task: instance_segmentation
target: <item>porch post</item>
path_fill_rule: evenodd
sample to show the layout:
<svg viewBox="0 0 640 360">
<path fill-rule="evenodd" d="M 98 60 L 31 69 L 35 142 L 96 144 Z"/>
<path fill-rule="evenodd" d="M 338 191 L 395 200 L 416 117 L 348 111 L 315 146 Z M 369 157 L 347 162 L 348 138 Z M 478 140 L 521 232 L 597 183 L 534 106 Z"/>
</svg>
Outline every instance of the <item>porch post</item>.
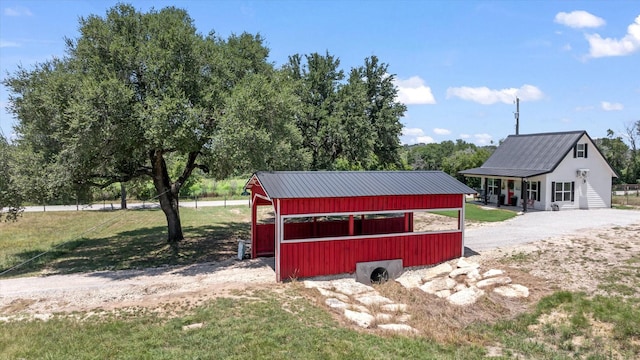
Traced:
<svg viewBox="0 0 640 360">
<path fill-rule="evenodd" d="M 528 188 L 528 183 L 527 179 L 523 178 L 521 180 L 522 190 L 522 194 L 521 198 L 523 199 L 523 212 L 527 212 L 528 198 L 528 191 L 527 186 Z"/>
<path fill-rule="evenodd" d="M 502 183 L 502 179 L 497 179 L 497 190 L 498 188 L 497 196 L 497 205 L 498 209 L 501 205 L 500 203 L 501 191 Z"/>
<path fill-rule="evenodd" d="M 256 258 L 257 256 L 257 202 L 254 196 L 251 202 L 251 210 L 252 214 L 251 221 L 251 258 Z"/>
<path fill-rule="evenodd" d="M 488 203 L 488 179 L 486 176 L 484 179 L 484 193 L 483 200 L 485 205 L 489 204 Z"/>
</svg>

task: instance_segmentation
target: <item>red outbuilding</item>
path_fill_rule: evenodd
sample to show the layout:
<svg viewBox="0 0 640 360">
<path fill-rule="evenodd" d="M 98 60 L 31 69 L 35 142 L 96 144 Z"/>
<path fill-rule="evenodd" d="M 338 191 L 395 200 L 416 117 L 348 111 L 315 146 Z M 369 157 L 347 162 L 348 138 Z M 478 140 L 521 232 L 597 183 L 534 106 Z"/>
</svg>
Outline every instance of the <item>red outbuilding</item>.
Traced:
<svg viewBox="0 0 640 360">
<path fill-rule="evenodd" d="M 440 171 L 405 171 L 285 172 L 256 172 L 244 187 L 251 192 L 251 257 L 275 256 L 275 269 L 277 280 L 356 272 L 357 264 L 388 260 L 401 260 L 401 268 L 435 264 L 462 256 L 464 252 L 464 213 L 465 195 L 476 192 L 452 177 Z M 414 229 L 414 214 L 427 213 L 435 210 L 457 213 L 457 220 L 446 229 Z"/>
</svg>

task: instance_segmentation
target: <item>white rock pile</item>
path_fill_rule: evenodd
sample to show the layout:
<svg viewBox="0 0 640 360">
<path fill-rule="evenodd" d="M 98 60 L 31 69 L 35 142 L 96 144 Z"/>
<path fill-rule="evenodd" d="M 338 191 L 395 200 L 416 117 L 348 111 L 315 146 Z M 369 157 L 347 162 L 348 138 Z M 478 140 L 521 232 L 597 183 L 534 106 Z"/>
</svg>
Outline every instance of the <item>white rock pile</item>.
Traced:
<svg viewBox="0 0 640 360">
<path fill-rule="evenodd" d="M 373 287 L 359 283 L 351 278 L 326 281 L 304 280 L 305 288 L 316 288 L 323 297 L 326 305 L 342 314 L 346 319 L 363 328 L 377 328 L 390 331 L 410 333 L 416 333 L 418 331 L 405 323 L 410 320 L 410 316 L 407 312 L 407 305 L 396 303 L 390 299 L 380 295 Z"/>
<path fill-rule="evenodd" d="M 395 280 L 408 289 L 418 288 L 428 294 L 447 299 L 452 304 L 460 306 L 466 306 L 474 304 L 489 290 L 501 296 L 513 298 L 525 298 L 529 296 L 529 289 L 523 285 L 513 284 L 511 278 L 504 275 L 504 271 L 499 269 L 490 269 L 481 274 L 479 264 L 469 261 L 465 258 L 460 258 L 456 263 L 455 267 L 448 263 L 444 263 L 431 268 L 408 271 Z"/>
</svg>

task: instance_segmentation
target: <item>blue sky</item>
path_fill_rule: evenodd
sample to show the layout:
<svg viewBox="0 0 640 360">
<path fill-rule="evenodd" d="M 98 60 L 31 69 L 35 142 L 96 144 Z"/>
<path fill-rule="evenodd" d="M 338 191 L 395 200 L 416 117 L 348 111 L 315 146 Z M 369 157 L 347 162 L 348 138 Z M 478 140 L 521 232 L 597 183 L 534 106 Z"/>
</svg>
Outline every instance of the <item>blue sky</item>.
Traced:
<svg viewBox="0 0 640 360">
<path fill-rule="evenodd" d="M 338 57 L 346 73 L 352 67 L 363 65 L 365 58 L 374 55 L 389 65 L 389 72 L 396 75 L 399 99 L 409 107 L 401 121 L 405 127 L 401 139 L 405 144 L 437 142 L 460 139 L 482 145 L 496 142 L 515 132 L 515 96 L 520 97 L 520 133 L 587 130 L 593 138 L 605 137 L 608 128 L 622 135 L 627 124 L 640 119 L 640 1 L 260 1 L 175 1 L 129 1 L 140 11 L 171 6 L 187 9 L 200 33 L 206 34 L 213 30 L 221 36 L 245 32 L 262 34 L 270 51 L 270 60 L 280 67 L 291 54 L 329 53 Z M 78 19 L 93 14 L 102 15 L 118 1 L 19 1 L 3 0 L 0 4 L 0 70 L 2 78 L 16 70 L 19 63 L 27 67 L 64 54 L 64 37 L 78 37 Z M 10 138 L 15 120 L 4 110 L 9 95 L 5 87 L 0 87 L 0 129 Z"/>
</svg>

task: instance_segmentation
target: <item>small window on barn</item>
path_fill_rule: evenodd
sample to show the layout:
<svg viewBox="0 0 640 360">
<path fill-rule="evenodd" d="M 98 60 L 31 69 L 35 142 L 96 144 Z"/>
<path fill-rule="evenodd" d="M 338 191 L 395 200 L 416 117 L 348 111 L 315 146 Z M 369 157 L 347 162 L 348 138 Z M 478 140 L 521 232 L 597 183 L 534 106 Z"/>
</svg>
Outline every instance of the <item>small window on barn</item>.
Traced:
<svg viewBox="0 0 640 360">
<path fill-rule="evenodd" d="M 449 231 L 455 231 L 459 230 L 459 211 L 455 210 L 447 210 L 443 211 L 430 211 L 414 212 L 414 223 L 413 232 L 426 232 Z"/>
</svg>

